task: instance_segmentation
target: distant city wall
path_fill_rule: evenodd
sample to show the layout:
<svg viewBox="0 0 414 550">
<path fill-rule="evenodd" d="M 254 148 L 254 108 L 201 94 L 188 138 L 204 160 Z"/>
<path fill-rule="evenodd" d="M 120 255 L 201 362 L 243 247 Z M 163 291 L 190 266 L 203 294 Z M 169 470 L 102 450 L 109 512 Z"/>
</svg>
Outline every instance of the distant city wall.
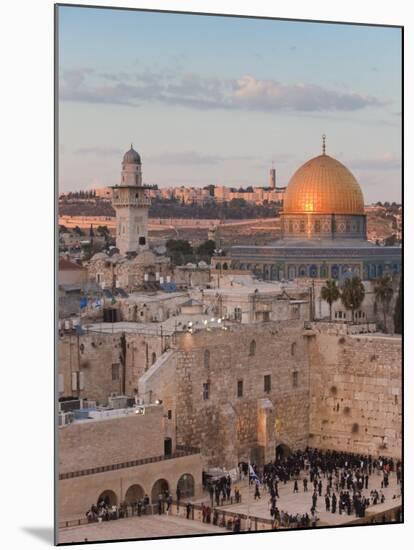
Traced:
<svg viewBox="0 0 414 550">
<path fill-rule="evenodd" d="M 257 224 L 265 224 L 266 221 L 274 223 L 274 218 L 265 219 L 261 218 L 253 219 L 230 219 L 222 220 L 218 219 L 176 218 L 154 218 L 150 217 L 148 225 L 149 229 L 164 229 L 172 227 L 183 227 L 208 229 L 212 227 L 221 225 L 227 226 Z M 116 223 L 115 217 L 101 216 L 72 216 L 64 215 L 59 217 L 59 224 L 69 228 L 79 227 L 89 229 L 91 225 L 98 227 L 99 225 L 106 226 L 110 229 L 115 229 Z"/>
</svg>

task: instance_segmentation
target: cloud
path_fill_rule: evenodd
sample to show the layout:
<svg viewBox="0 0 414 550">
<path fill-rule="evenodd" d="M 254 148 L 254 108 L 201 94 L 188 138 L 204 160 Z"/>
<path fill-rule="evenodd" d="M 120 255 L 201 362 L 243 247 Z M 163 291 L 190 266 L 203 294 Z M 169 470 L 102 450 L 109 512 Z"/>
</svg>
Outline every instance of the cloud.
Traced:
<svg viewBox="0 0 414 550">
<path fill-rule="evenodd" d="M 68 69 L 63 71 L 60 76 L 60 87 L 67 88 L 74 90 L 79 89 L 84 82 L 87 76 L 91 75 L 95 72 L 92 68 L 84 67 L 78 67 L 80 68 Z"/>
<path fill-rule="evenodd" d="M 216 165 L 222 162 L 231 161 L 243 161 L 255 158 L 249 155 L 233 155 L 226 156 L 200 153 L 195 151 L 184 151 L 180 152 L 164 152 L 159 155 L 147 157 L 147 160 L 156 162 L 160 164 L 177 165 Z"/>
<path fill-rule="evenodd" d="M 237 81 L 234 91 L 234 102 L 240 106 L 256 110 L 270 110 L 291 109 L 301 111 L 330 111 L 334 110 L 345 111 L 352 111 L 369 106 L 377 106 L 382 103 L 374 97 L 355 93 L 346 93 L 329 90 L 313 84 L 300 83 L 294 84 L 285 84 L 271 80 L 257 80 L 248 74 Z"/>
<path fill-rule="evenodd" d="M 193 73 L 179 73 L 171 70 L 160 72 L 146 70 L 138 73 L 97 73 L 90 68 L 69 69 L 62 72 L 60 84 L 60 100 L 123 105 L 138 107 L 147 102 L 159 102 L 169 105 L 201 109 L 249 110 L 265 112 L 272 111 L 326 112 L 339 111 L 356 111 L 367 107 L 385 105 L 379 99 L 365 94 L 332 90 L 310 83 L 284 83 L 274 80 L 260 80 L 251 75 L 245 75 L 238 79 L 223 79 L 211 77 L 202 77 Z"/>
<path fill-rule="evenodd" d="M 352 161 L 347 164 L 351 169 L 360 170 L 376 170 L 380 171 L 389 170 L 397 170 L 401 169 L 401 159 L 395 156 L 390 153 L 386 153 L 381 157 L 377 158 L 357 159 Z"/>
<path fill-rule="evenodd" d="M 82 156 L 93 155 L 102 157 L 113 156 L 121 157 L 123 153 L 121 149 L 106 147 L 84 147 L 86 148 L 81 148 L 74 150 L 74 154 Z"/>
</svg>

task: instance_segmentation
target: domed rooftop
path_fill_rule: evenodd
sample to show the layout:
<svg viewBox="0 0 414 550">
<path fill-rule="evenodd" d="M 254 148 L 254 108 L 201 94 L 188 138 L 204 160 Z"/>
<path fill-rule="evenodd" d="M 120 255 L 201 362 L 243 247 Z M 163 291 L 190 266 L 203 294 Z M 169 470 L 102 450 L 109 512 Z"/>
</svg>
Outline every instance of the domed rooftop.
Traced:
<svg viewBox="0 0 414 550">
<path fill-rule="evenodd" d="M 132 145 L 131 143 L 131 148 L 125 153 L 123 159 L 123 163 L 128 164 L 141 164 L 141 160 L 140 156 L 137 151 L 134 150 Z"/>
<path fill-rule="evenodd" d="M 364 201 L 361 189 L 357 181 L 350 171 L 341 163 L 323 152 L 323 154 L 309 160 L 297 170 L 289 181 L 284 200 L 283 214 L 308 214 L 312 213 L 331 214 L 364 214 Z"/>
</svg>

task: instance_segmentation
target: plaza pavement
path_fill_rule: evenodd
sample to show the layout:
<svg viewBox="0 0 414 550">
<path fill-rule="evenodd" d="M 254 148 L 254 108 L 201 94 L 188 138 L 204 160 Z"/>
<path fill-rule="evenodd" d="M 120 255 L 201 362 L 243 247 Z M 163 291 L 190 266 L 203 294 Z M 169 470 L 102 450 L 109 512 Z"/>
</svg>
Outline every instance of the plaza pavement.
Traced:
<svg viewBox="0 0 414 550">
<path fill-rule="evenodd" d="M 310 514 L 312 503 L 313 485 L 308 481 L 308 492 L 303 492 L 303 482 L 298 480 L 299 493 L 293 493 L 294 481 L 289 481 L 285 484 L 279 482 L 279 493 L 280 497 L 277 501 L 278 510 L 293 514 Z M 248 496 L 249 490 L 247 480 L 232 484 L 238 486 L 242 495 L 242 504 L 237 504 L 221 506 L 217 509 L 247 514 L 249 509 L 249 516 L 270 519 L 270 495 L 264 487 L 260 487 L 261 499 L 254 501 L 254 485 L 250 486 L 250 500 Z M 383 492 L 385 499 L 385 503 L 367 507 L 366 514 L 374 512 L 382 512 L 401 504 L 400 488 L 397 482 L 395 473 L 390 473 L 388 489 L 381 489 L 382 476 L 375 473 L 370 476 L 368 490 L 363 491 L 364 496 L 369 497 L 370 491 L 376 489 Z M 349 516 L 345 513 L 338 514 L 338 505 L 335 515 L 325 510 L 325 494 L 328 481 L 322 478 L 323 488 L 321 497 L 318 496 L 316 511 L 319 518 L 318 526 L 335 525 L 342 525 L 356 519 L 355 513 Z M 197 498 L 197 502 L 207 502 L 211 499 L 207 496 L 202 500 Z M 393 499 L 394 494 L 399 498 Z M 249 500 L 249 508 L 247 503 Z"/>
<path fill-rule="evenodd" d="M 226 529 L 177 516 L 157 515 L 150 516 L 133 517 L 120 520 L 88 524 L 76 527 L 65 528 L 59 530 L 59 543 L 95 541 L 122 539 L 179 536 L 228 532 Z M 251 517 L 256 517 L 270 519 L 269 492 L 261 485 L 261 499 L 254 501 L 254 486 L 250 486 L 250 500 L 248 497 L 249 491 L 247 479 L 233 484 L 233 488 L 237 485 L 242 496 L 242 504 L 237 504 L 220 506 L 218 509 L 244 514 L 249 513 Z M 301 479 L 298 484 L 300 493 L 293 493 L 293 480 L 284 484 L 279 482 L 279 493 L 280 497 L 277 502 L 278 510 L 293 514 L 309 514 L 312 503 L 313 485 L 308 482 L 308 492 L 304 493 Z M 356 515 L 338 514 L 338 506 L 336 513 L 326 512 L 324 496 L 328 480 L 322 478 L 323 484 L 322 497 L 318 497 L 317 506 L 318 526 L 337 525 L 343 525 L 356 519 Z M 395 473 L 390 473 L 388 488 L 382 490 L 385 496 L 385 503 L 367 507 L 366 515 L 376 512 L 382 512 L 401 504 L 400 488 L 397 483 Z M 370 476 L 368 490 L 362 491 L 367 497 L 373 489 L 381 490 L 382 475 L 374 474 Z M 191 499 L 192 503 L 207 504 L 211 501 L 207 492 L 200 498 Z M 394 494 L 399 498 L 393 499 Z"/>
<path fill-rule="evenodd" d="M 123 539 L 161 537 L 219 533 L 229 533 L 226 529 L 212 525 L 175 516 L 159 515 L 154 516 L 134 517 L 124 519 L 107 521 L 100 523 L 93 523 L 75 527 L 64 528 L 59 530 L 59 544 L 74 542 L 97 541 Z"/>
</svg>

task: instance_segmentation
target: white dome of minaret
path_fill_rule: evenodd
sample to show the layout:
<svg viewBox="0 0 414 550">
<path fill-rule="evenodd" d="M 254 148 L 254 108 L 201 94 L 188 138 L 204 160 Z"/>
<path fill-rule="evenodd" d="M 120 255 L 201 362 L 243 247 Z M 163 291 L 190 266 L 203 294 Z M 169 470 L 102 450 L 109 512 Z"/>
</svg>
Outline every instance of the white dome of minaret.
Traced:
<svg viewBox="0 0 414 550">
<path fill-rule="evenodd" d="M 141 158 L 139 154 L 133 147 L 132 142 L 129 150 L 124 154 L 123 159 L 123 164 L 141 164 Z"/>
<path fill-rule="evenodd" d="M 122 162 L 121 182 L 120 186 L 142 186 L 142 175 L 141 158 L 139 154 L 133 147 L 132 142 L 130 149 L 124 154 Z"/>
</svg>

